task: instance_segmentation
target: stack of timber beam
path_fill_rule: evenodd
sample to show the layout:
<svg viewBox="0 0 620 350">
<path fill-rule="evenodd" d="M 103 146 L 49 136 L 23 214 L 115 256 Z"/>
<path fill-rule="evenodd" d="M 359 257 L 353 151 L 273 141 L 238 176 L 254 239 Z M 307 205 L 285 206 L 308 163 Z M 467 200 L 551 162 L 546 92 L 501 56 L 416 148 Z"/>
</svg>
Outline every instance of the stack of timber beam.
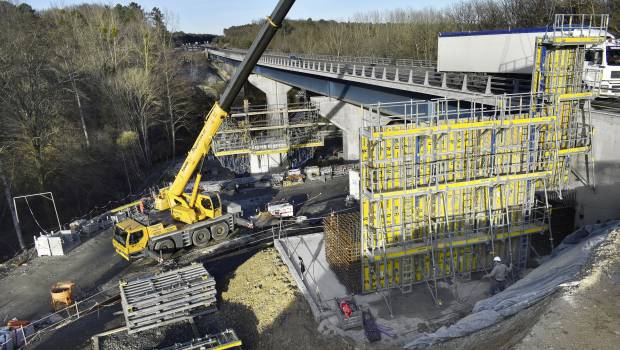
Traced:
<svg viewBox="0 0 620 350">
<path fill-rule="evenodd" d="M 341 282 L 345 285 L 349 292 L 356 293 L 360 291 L 360 285 L 361 271 L 360 262 L 360 217 L 358 212 L 333 215 L 329 216 L 324 219 L 325 242 L 325 249 L 327 261 L 338 277 Z"/>
<path fill-rule="evenodd" d="M 188 320 L 197 315 L 213 311 L 216 300 L 215 280 L 201 264 L 192 264 L 191 265 L 152 276 L 137 279 L 132 281 L 120 283 L 120 290 L 122 306 L 127 328 L 129 334 L 169 324 Z"/>
</svg>

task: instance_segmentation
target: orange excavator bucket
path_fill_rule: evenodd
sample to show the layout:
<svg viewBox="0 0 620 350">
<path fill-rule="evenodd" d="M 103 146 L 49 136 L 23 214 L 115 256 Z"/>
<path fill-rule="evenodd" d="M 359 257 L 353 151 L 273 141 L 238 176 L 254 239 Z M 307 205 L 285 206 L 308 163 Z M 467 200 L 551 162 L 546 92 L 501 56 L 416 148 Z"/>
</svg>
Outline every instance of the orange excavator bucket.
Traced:
<svg viewBox="0 0 620 350">
<path fill-rule="evenodd" d="M 73 305 L 74 301 L 74 293 L 77 285 L 73 282 L 56 282 L 51 288 L 51 296 L 52 310 L 57 311 L 67 307 Z"/>
</svg>

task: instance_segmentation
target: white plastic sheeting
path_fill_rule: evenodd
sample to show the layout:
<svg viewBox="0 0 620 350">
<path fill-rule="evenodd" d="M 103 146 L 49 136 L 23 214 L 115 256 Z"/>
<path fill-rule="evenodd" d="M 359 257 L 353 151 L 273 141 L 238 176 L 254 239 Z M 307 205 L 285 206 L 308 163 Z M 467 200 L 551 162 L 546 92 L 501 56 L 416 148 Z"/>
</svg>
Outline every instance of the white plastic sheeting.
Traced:
<svg viewBox="0 0 620 350">
<path fill-rule="evenodd" d="M 571 281 L 578 275 L 593 249 L 597 246 L 607 237 L 608 233 L 616 229 L 620 229 L 620 221 L 615 221 L 604 224 L 586 226 L 567 236 L 555 250 L 551 258 L 524 277 L 503 291 L 489 298 L 478 301 L 475 305 L 471 314 L 461 319 L 453 325 L 448 327 L 442 327 L 433 333 L 421 335 L 404 346 L 409 349 L 424 348 L 437 343 L 455 338 L 462 337 L 493 325 L 514 314 L 534 304 L 554 292 L 561 284 Z"/>
</svg>

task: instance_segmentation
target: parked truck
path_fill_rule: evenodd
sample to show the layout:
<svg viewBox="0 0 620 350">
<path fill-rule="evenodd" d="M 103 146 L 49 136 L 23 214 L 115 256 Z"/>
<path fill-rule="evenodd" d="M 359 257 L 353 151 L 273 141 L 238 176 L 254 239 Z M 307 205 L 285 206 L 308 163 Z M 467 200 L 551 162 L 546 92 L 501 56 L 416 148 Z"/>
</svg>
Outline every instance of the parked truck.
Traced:
<svg viewBox="0 0 620 350">
<path fill-rule="evenodd" d="M 210 150 L 212 140 L 228 113 L 235 98 L 265 50 L 293 4 L 295 0 L 280 0 L 271 15 L 266 20 L 253 43 L 226 88 L 219 101 L 215 103 L 206 117 L 204 125 L 171 185 L 161 189 L 154 197 L 155 213 L 148 213 L 142 221 L 129 217 L 116 224 L 113 244 L 117 253 L 127 260 L 144 254 L 151 255 L 193 245 L 200 246 L 207 245 L 211 240 L 220 241 L 226 239 L 235 226 L 243 221 L 239 210 L 234 209 L 230 206 L 223 208 L 219 193 L 206 193 L 198 190 L 205 158 Z M 187 193 L 186 188 L 191 181 L 194 177 L 192 189 Z"/>
<path fill-rule="evenodd" d="M 443 32 L 438 35 L 438 59 L 437 70 L 441 72 L 453 72 L 482 73 L 496 76 L 519 77 L 527 78 L 531 76 L 533 69 L 536 38 L 551 34 L 547 28 L 536 28 L 515 29 L 503 30 L 492 30 L 469 32 Z M 587 48 L 584 65 L 584 83 L 600 89 L 600 97 L 620 97 L 620 47 L 611 33 L 605 33 L 608 39 L 604 44 Z"/>
</svg>

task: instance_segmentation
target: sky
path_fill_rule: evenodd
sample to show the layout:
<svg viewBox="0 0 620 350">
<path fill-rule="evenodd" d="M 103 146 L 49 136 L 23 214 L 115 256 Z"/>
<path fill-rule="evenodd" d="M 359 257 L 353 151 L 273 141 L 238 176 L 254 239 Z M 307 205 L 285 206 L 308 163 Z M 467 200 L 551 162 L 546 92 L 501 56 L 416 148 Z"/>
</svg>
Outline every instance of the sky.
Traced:
<svg viewBox="0 0 620 350">
<path fill-rule="evenodd" d="M 271 13 L 278 0 L 138 0 L 134 0 L 146 10 L 158 7 L 165 13 L 172 13 L 174 20 L 172 29 L 189 33 L 199 33 L 222 34 L 224 28 L 248 23 L 256 19 L 263 18 Z M 287 18 L 296 19 L 305 19 L 310 18 L 314 20 L 323 19 L 345 20 L 356 14 L 380 10 L 387 10 L 401 8 L 410 9 L 418 9 L 432 7 L 441 8 L 457 0 L 386 0 L 382 1 L 374 0 L 297 0 Z M 39 11 L 51 7 L 60 7 L 87 2 L 114 5 L 118 3 L 127 4 L 132 1 L 122 0 L 115 1 L 105 0 L 101 1 L 77 0 L 31 0 L 19 2 L 26 2 Z"/>
</svg>

